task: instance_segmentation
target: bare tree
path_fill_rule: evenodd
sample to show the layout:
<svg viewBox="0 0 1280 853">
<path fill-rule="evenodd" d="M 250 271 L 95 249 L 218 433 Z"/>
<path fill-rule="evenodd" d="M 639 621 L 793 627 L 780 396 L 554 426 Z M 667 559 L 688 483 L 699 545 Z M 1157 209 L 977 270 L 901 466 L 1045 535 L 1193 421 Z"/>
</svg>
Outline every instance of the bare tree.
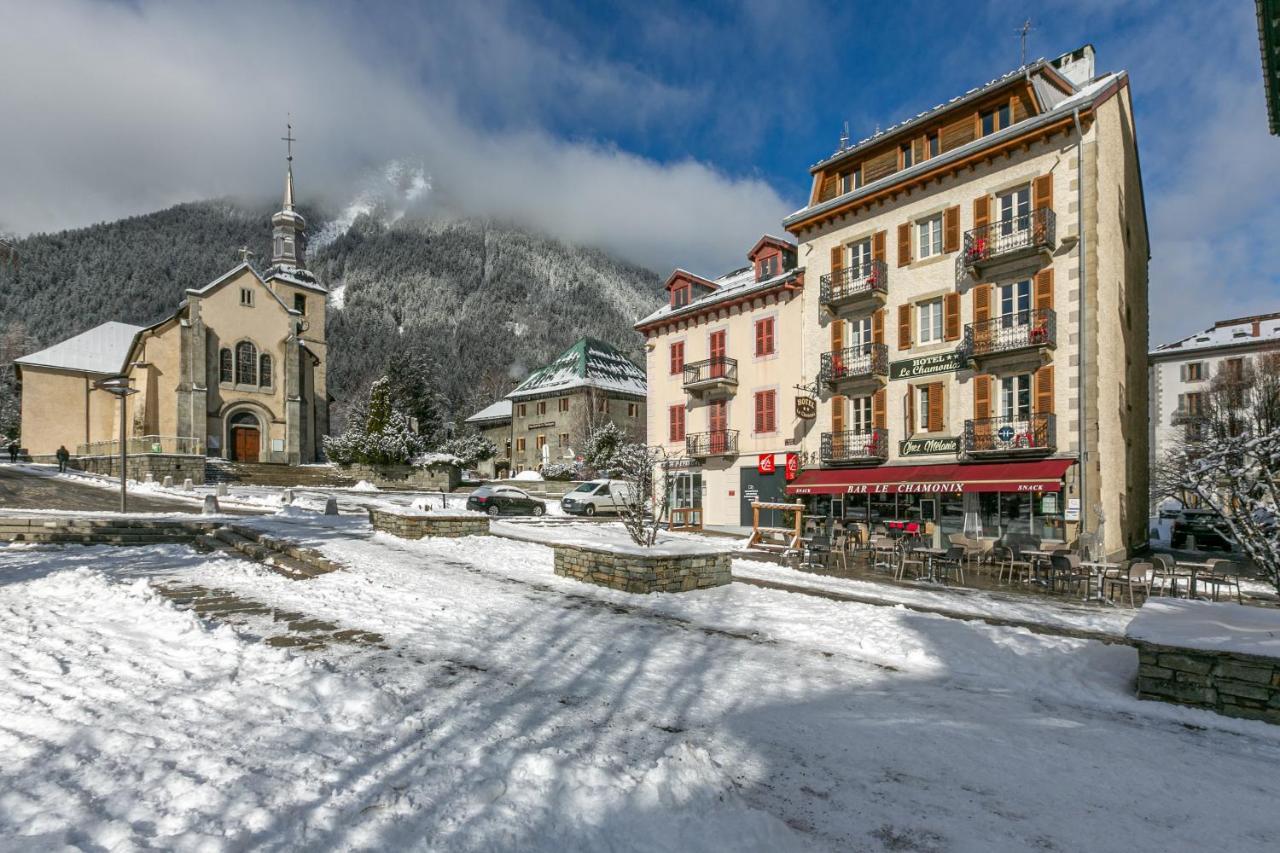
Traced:
<svg viewBox="0 0 1280 853">
<path fill-rule="evenodd" d="M 620 518 L 632 541 L 644 547 L 652 547 L 670 510 L 669 464 L 671 459 L 663 447 L 632 443 L 620 446 L 609 463 L 610 476 L 625 481 L 628 486 L 623 495 L 614 497 Z"/>
<path fill-rule="evenodd" d="M 1280 508 L 1280 351 L 1255 357 L 1224 362 L 1204 392 L 1186 395 L 1175 422 L 1184 429 L 1182 442 L 1168 453 L 1153 477 L 1160 494 L 1186 500 L 1192 496 L 1221 515 L 1241 549 L 1280 593 L 1280 528 L 1277 524 L 1277 513 Z"/>
</svg>

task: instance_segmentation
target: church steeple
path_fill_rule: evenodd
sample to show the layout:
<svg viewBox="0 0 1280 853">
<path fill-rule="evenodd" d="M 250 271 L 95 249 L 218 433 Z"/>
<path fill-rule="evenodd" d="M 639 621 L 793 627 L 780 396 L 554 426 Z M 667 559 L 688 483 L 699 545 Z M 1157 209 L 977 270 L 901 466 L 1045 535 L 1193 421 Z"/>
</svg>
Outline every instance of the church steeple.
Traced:
<svg viewBox="0 0 1280 853">
<path fill-rule="evenodd" d="M 292 142 L 297 140 L 292 136 L 291 122 L 287 126 L 286 137 L 281 139 L 287 143 L 287 170 L 282 210 L 272 216 L 273 238 L 272 265 L 305 269 L 305 252 L 306 244 L 305 219 L 294 210 L 294 190 L 292 168 Z"/>
</svg>

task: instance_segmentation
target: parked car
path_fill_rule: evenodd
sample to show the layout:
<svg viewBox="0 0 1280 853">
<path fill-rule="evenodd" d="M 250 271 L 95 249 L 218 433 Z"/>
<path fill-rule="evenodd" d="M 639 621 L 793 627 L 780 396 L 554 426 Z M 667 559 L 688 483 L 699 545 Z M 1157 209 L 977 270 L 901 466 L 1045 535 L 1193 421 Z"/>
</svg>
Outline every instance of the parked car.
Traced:
<svg viewBox="0 0 1280 853">
<path fill-rule="evenodd" d="M 546 510 L 545 503 L 541 500 L 533 497 L 523 490 L 510 486 L 483 486 L 476 489 L 469 495 L 466 505 L 467 509 L 486 513 L 491 516 L 508 515 L 525 515 L 542 516 Z"/>
<path fill-rule="evenodd" d="M 630 497 L 630 484 L 625 481 L 613 480 L 594 480 L 583 483 L 565 495 L 561 501 L 561 506 L 566 513 L 593 516 L 599 513 L 618 513 L 620 505 L 626 504 Z"/>
<path fill-rule="evenodd" d="M 1228 536 L 1225 522 L 1219 514 L 1211 510 L 1183 509 L 1174 521 L 1171 534 L 1171 545 L 1175 548 L 1185 547 L 1189 536 L 1194 536 L 1196 549 L 1220 548 L 1228 551 L 1232 549 L 1232 543 Z"/>
</svg>

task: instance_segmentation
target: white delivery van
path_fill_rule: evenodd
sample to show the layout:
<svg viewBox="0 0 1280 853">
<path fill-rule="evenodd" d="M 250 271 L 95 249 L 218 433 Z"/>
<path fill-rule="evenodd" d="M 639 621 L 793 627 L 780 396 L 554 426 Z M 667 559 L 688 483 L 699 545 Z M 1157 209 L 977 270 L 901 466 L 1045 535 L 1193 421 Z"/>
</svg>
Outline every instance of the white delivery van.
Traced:
<svg viewBox="0 0 1280 853">
<path fill-rule="evenodd" d="M 583 483 L 565 495 L 561 501 L 561 506 L 566 513 L 593 516 L 599 513 L 618 513 L 620 506 L 629 500 L 631 485 L 625 481 L 613 480 L 594 480 Z"/>
</svg>

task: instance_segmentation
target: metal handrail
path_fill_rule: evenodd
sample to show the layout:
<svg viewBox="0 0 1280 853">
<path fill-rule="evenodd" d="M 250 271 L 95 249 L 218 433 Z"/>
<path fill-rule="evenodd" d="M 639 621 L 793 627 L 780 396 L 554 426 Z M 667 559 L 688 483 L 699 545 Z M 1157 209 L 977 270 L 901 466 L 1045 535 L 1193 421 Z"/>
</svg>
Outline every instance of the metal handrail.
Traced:
<svg viewBox="0 0 1280 853">
<path fill-rule="evenodd" d="M 870 293 L 886 294 L 888 270 L 886 263 L 882 260 L 874 260 L 865 263 L 835 270 L 830 273 L 820 276 L 820 302 L 825 305 L 855 296 Z"/>
<path fill-rule="evenodd" d="M 127 451 L 129 456 L 151 454 L 174 455 L 205 455 L 205 441 L 195 437 L 146 435 L 129 437 L 127 441 Z M 121 448 L 119 440 L 114 439 L 87 443 L 78 444 L 76 456 L 117 456 Z"/>
<path fill-rule="evenodd" d="M 962 256 L 966 264 L 970 265 L 1028 248 L 1050 247 L 1055 243 L 1056 221 L 1054 211 L 1046 206 L 1022 215 L 999 220 L 970 230 L 965 233 Z"/>
<path fill-rule="evenodd" d="M 711 381 L 720 381 L 736 384 L 738 380 L 738 364 L 736 359 L 725 357 L 716 357 L 700 361 L 687 363 L 683 366 L 683 386 L 689 386 Z"/>
<path fill-rule="evenodd" d="M 820 459 L 825 464 L 837 462 L 883 460 L 888 459 L 888 431 L 881 427 L 863 431 L 851 430 L 822 433 L 820 445 Z"/>
<path fill-rule="evenodd" d="M 1056 347 L 1056 313 L 1048 307 L 1014 312 L 981 322 L 966 324 L 963 347 L 970 357 L 989 355 L 1029 348 Z"/>
<path fill-rule="evenodd" d="M 832 383 L 849 378 L 888 375 L 888 346 L 882 343 L 872 343 L 821 354 L 820 362 L 819 381 L 826 383 Z"/>
<path fill-rule="evenodd" d="M 1007 453 L 1052 452 L 1056 443 L 1055 415 L 1051 413 L 1035 413 L 1024 416 L 998 417 L 966 420 L 963 438 L 963 450 L 969 453 Z"/>
<path fill-rule="evenodd" d="M 686 454 L 691 457 L 736 454 L 738 445 L 739 430 L 718 430 L 686 435 Z"/>
</svg>

